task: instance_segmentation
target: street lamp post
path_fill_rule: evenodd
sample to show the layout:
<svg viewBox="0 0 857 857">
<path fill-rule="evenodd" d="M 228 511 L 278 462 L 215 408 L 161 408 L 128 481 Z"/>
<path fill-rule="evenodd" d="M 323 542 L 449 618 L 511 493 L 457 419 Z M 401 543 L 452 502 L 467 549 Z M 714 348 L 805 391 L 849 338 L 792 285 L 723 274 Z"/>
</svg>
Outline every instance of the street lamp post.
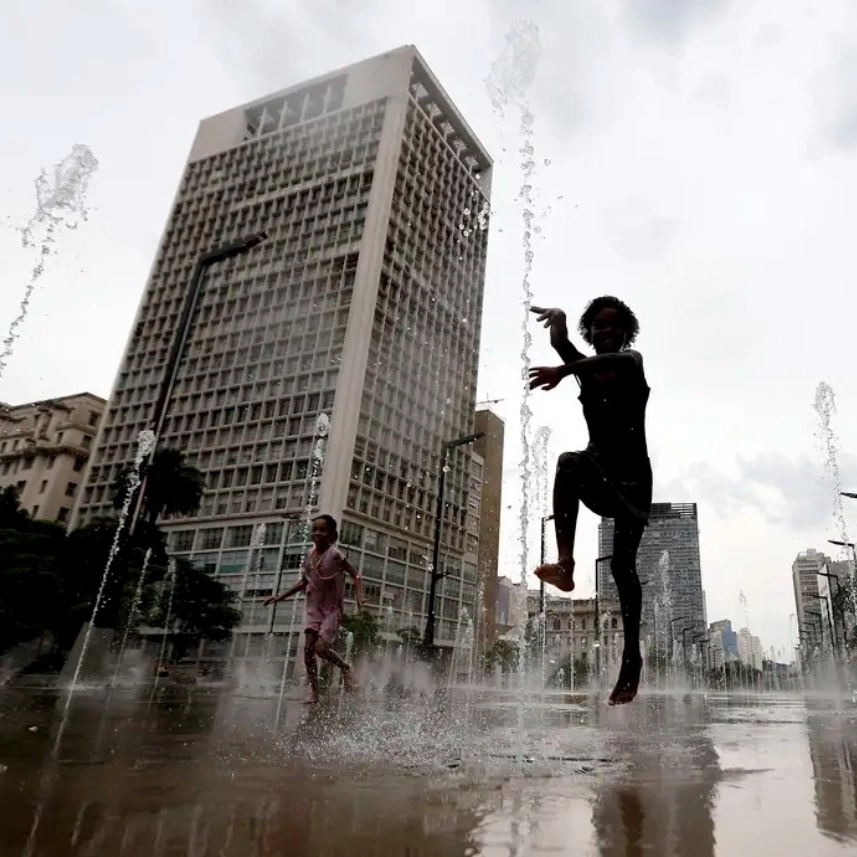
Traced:
<svg viewBox="0 0 857 857">
<path fill-rule="evenodd" d="M 164 373 L 162 377 L 152 416 L 151 424 L 155 440 L 144 467 L 129 528 L 129 535 L 134 533 L 145 498 L 148 474 L 166 418 L 167 407 L 173 391 L 181 363 L 181 359 L 189 337 L 192 322 L 207 271 L 214 264 L 241 255 L 262 243 L 268 235 L 262 232 L 239 239 L 204 252 L 197 258 L 184 299 Z"/>
<path fill-rule="evenodd" d="M 438 484 L 434 532 L 429 599 L 426 624 L 424 636 L 424 647 L 428 655 L 434 652 L 435 626 L 436 619 L 435 612 L 435 607 L 437 583 L 446 574 L 439 572 L 439 559 L 444 500 L 445 479 L 449 454 L 452 449 L 473 443 L 484 436 L 484 432 L 479 432 L 461 437 L 451 441 L 444 442 L 442 446 Z"/>
</svg>

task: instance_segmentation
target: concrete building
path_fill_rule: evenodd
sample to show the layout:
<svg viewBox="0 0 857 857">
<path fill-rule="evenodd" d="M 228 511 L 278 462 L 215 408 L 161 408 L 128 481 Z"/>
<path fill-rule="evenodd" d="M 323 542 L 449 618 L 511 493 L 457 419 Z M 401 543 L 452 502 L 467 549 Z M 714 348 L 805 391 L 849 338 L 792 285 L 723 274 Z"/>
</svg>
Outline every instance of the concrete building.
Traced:
<svg viewBox="0 0 857 857">
<path fill-rule="evenodd" d="M 726 663 L 738 660 L 738 639 L 737 634 L 732 628 L 731 620 L 726 619 L 711 623 L 708 634 L 710 653 L 710 668 L 717 669 L 724 667 Z"/>
<path fill-rule="evenodd" d="M 620 606 L 617 600 L 607 600 L 598 604 L 602 622 L 600 641 L 597 630 L 595 599 L 575 599 L 547 594 L 545 602 L 545 636 L 546 654 L 549 660 L 558 661 L 571 655 L 585 664 L 588 672 L 595 670 L 598 661 L 597 650 L 601 648 L 601 673 L 619 670 L 624 643 Z M 528 618 L 537 622 L 540 610 L 540 590 L 529 590 L 527 596 Z"/>
<path fill-rule="evenodd" d="M 518 639 L 520 632 L 527 620 L 527 597 L 521 583 L 514 581 L 509 577 L 499 576 L 497 580 L 497 593 L 495 619 L 495 632 L 497 638 L 506 639 Z"/>
<path fill-rule="evenodd" d="M 201 121 L 118 375 L 76 516 L 85 521 L 108 508 L 110 481 L 133 458 L 137 433 L 149 424 L 195 264 L 209 249 L 264 232 L 264 242 L 236 258 L 210 265 L 192 315 L 159 443 L 181 449 L 205 475 L 208 488 L 197 518 L 168 522 L 171 549 L 214 571 L 245 594 L 239 651 L 258 654 L 269 627 L 270 609 L 260 607 L 265 594 L 293 583 L 306 544 L 304 529 L 283 519 L 318 508 L 341 519 L 341 541 L 364 574 L 369 604 L 384 612 L 392 627 L 423 627 L 442 444 L 473 432 L 492 161 L 415 48 L 408 46 L 336 71 Z M 437 643 L 451 646 L 460 610 L 477 613 L 478 533 L 467 529 L 473 447 L 454 448 L 448 459 L 440 567 L 448 575 L 439 587 Z M 292 609 L 278 609 L 275 630 L 286 631 Z M 252 549 L 253 533 L 265 523 L 264 544 Z"/>
<path fill-rule="evenodd" d="M 67 523 L 81 484 L 84 469 L 106 404 L 105 400 L 90 393 L 82 393 L 18 406 L 0 405 L 0 491 L 13 485 L 18 492 L 21 505 L 33 518 Z"/>
<path fill-rule="evenodd" d="M 819 574 L 831 560 L 821 552 L 811 548 L 798 554 L 792 565 L 792 573 L 797 619 L 802 633 L 805 639 L 822 633 L 819 629 L 820 624 L 814 614 L 821 611 L 820 601 L 822 596 L 819 586 L 820 581 Z"/>
<path fill-rule="evenodd" d="M 475 546 L 477 554 L 477 574 L 482 597 L 480 639 L 485 646 L 490 646 L 497 637 L 495 614 L 498 593 L 497 586 L 499 561 L 500 523 L 502 508 L 502 486 L 504 435 L 504 422 L 487 408 L 476 411 L 475 430 L 485 434 L 474 446 L 474 463 L 481 462 L 481 499 L 478 509 L 474 505 L 475 490 L 471 489 L 467 520 L 472 521 L 475 517 L 478 529 L 477 542 L 467 544 L 471 555 Z"/>
<path fill-rule="evenodd" d="M 671 644 L 671 640 L 682 640 L 682 629 L 689 629 L 685 635 L 689 651 L 691 641 L 704 637 L 707 630 L 702 583 L 697 505 L 689 503 L 653 503 L 649 523 L 644 533 L 638 554 L 637 571 L 643 585 L 643 619 L 654 644 L 660 649 Z M 608 560 L 599 565 L 598 581 L 599 595 L 605 599 L 618 599 Z M 603 557 L 612 554 L 614 521 L 604 518 L 599 525 L 599 555 Z"/>
<path fill-rule="evenodd" d="M 792 565 L 792 573 L 796 608 L 799 621 L 803 621 L 804 613 L 807 608 L 813 609 L 819 593 L 818 584 L 818 575 L 831 560 L 823 553 L 812 548 L 798 554 Z"/>
<path fill-rule="evenodd" d="M 737 634 L 738 656 L 739 661 L 755 670 L 761 671 L 763 667 L 764 654 L 761 642 L 759 637 L 754 635 L 746 628 L 741 628 Z"/>
</svg>

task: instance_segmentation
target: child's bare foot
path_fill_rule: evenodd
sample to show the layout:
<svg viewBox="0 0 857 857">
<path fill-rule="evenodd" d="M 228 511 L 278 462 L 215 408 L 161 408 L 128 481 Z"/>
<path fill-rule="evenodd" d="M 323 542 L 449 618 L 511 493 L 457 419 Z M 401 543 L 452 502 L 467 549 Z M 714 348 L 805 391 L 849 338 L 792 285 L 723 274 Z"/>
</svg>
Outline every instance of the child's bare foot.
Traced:
<svg viewBox="0 0 857 857">
<path fill-rule="evenodd" d="M 627 704 L 634 700 L 638 692 L 640 678 L 642 666 L 642 657 L 638 654 L 623 658 L 619 676 L 616 684 L 607 702 L 611 706 Z"/>
<path fill-rule="evenodd" d="M 563 592 L 570 592 L 574 590 L 575 586 L 573 578 L 575 563 L 574 559 L 561 560 L 556 563 L 543 564 L 535 570 L 535 575 L 547 584 L 551 585 Z"/>
</svg>

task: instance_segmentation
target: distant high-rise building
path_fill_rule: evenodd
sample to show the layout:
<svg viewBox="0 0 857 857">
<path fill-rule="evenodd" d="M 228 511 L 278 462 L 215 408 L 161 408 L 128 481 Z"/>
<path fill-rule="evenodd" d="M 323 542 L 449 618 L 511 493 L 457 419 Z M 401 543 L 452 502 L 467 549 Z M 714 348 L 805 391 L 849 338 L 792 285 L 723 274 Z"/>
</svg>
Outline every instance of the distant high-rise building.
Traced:
<svg viewBox="0 0 857 857">
<path fill-rule="evenodd" d="M 252 655 L 262 650 L 272 611 L 260 602 L 277 585 L 293 584 L 306 546 L 305 529 L 283 519 L 318 509 L 341 519 L 341 542 L 365 577 L 368 602 L 381 612 L 387 630 L 423 625 L 442 444 L 473 432 L 492 161 L 416 49 L 410 45 L 336 71 L 201 121 L 118 375 L 76 517 L 86 521 L 110 509 L 110 483 L 134 455 L 139 430 L 150 427 L 180 318 L 187 324 L 159 445 L 180 448 L 205 475 L 207 490 L 197 517 L 167 523 L 172 551 L 204 566 L 243 592 L 241 634 L 251 635 L 235 649 Z M 478 535 L 467 522 L 473 446 L 452 449 L 446 479 L 436 641 L 451 646 L 462 607 L 476 614 Z M 196 305 L 187 298 L 195 266 L 211 250 L 262 232 L 265 241 L 250 251 L 205 267 Z M 292 609 L 278 609 L 276 631 L 287 627 Z M 254 533 L 265 523 L 264 545 L 253 548 Z"/>
<path fill-rule="evenodd" d="M 648 629 L 647 633 L 662 646 L 670 640 L 684 640 L 688 645 L 705 636 L 706 627 L 702 584 L 697 505 L 689 503 L 653 503 L 648 526 L 644 532 L 637 558 L 637 572 L 643 584 L 643 621 Z M 614 520 L 604 518 L 599 525 L 599 552 L 602 557 L 612 554 Z M 608 562 L 604 562 L 599 571 L 599 596 L 615 600 L 618 596 Z"/>
<path fill-rule="evenodd" d="M 82 393 L 16 406 L 0 405 L 0 491 L 12 485 L 17 490 L 20 504 L 33 518 L 67 523 L 84 475 L 84 469 L 106 404 L 105 400 L 90 393 Z"/>
<path fill-rule="evenodd" d="M 711 652 L 713 668 L 717 669 L 732 661 L 738 660 L 738 640 L 736 632 L 732 628 L 732 623 L 729 619 L 713 622 L 709 627 L 709 643 Z"/>
<path fill-rule="evenodd" d="M 824 629 L 814 614 L 822 609 L 819 604 L 823 597 L 819 587 L 819 574 L 830 561 L 829 557 L 817 550 L 811 548 L 798 554 L 792 565 L 792 573 L 797 617 L 801 634 L 804 639 L 812 639 L 815 645 L 819 642 Z"/>
<path fill-rule="evenodd" d="M 754 635 L 746 628 L 741 628 L 737 634 L 738 656 L 739 661 L 757 671 L 762 671 L 763 666 L 764 654 L 761 642 L 759 637 Z"/>
<path fill-rule="evenodd" d="M 502 506 L 502 485 L 504 438 L 504 422 L 489 409 L 479 409 L 475 417 L 475 431 L 484 433 L 474 446 L 474 466 L 480 469 L 481 496 L 476 507 L 473 490 L 469 498 L 468 520 L 476 519 L 478 533 L 475 546 L 471 541 L 467 546 L 472 555 L 474 546 L 477 552 L 477 573 L 482 596 L 480 641 L 484 644 L 490 645 L 496 637 L 495 616 L 499 559 L 500 525 Z"/>
</svg>

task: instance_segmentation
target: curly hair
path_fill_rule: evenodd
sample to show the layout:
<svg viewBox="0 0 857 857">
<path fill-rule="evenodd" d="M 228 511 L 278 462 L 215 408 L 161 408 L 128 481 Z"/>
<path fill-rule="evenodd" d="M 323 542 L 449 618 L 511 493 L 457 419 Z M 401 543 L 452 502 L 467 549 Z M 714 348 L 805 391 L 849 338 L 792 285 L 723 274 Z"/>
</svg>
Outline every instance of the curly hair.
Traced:
<svg viewBox="0 0 857 857">
<path fill-rule="evenodd" d="M 603 309 L 613 309 L 619 314 L 622 325 L 626 332 L 625 347 L 630 347 L 636 339 L 639 332 L 639 322 L 634 312 L 621 300 L 613 296 L 601 296 L 593 300 L 588 304 L 580 318 L 578 326 L 579 333 L 587 344 L 592 345 L 591 328 L 596 317 Z"/>
<path fill-rule="evenodd" d="M 338 528 L 336 519 L 327 514 L 323 514 L 313 517 L 313 522 L 317 520 L 322 520 L 326 523 L 331 534 L 331 541 L 334 542 L 338 541 Z"/>
</svg>

